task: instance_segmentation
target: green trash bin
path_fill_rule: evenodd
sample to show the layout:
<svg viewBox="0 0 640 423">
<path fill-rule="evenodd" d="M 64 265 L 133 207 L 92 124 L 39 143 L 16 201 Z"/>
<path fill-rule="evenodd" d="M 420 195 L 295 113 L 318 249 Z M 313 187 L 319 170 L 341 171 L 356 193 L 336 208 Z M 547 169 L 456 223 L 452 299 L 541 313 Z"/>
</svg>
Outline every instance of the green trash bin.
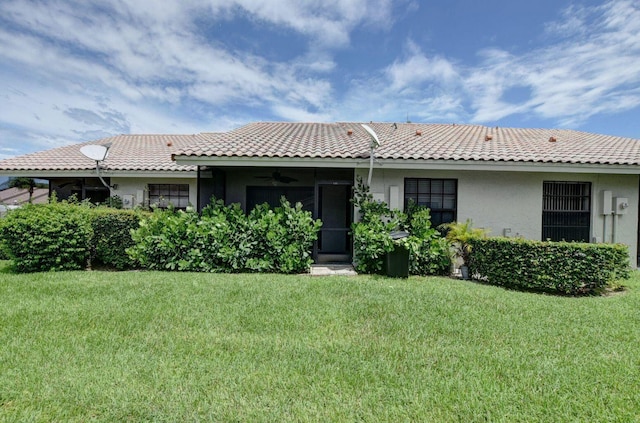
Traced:
<svg viewBox="0 0 640 423">
<path fill-rule="evenodd" d="M 394 248 L 391 252 L 387 253 L 385 262 L 386 268 L 386 275 L 390 277 L 403 278 L 408 278 L 409 274 L 409 256 L 410 258 L 409 250 L 403 245 L 395 241 L 408 237 L 409 233 L 402 231 L 391 232 L 391 236 L 394 241 Z"/>
</svg>

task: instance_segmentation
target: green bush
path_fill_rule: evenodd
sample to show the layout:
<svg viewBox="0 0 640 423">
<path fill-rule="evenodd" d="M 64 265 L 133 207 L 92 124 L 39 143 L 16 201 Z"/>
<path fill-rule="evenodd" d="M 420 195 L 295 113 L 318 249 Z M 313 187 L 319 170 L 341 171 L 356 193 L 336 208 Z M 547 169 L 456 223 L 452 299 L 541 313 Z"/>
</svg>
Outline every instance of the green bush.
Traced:
<svg viewBox="0 0 640 423">
<path fill-rule="evenodd" d="M 597 292 L 617 280 L 630 277 L 628 247 L 618 244 L 594 244 L 559 242 L 546 242 L 509 238 L 473 239 L 473 247 L 470 259 L 470 274 L 491 284 L 514 288 L 577 295 Z"/>
<path fill-rule="evenodd" d="M 237 204 L 226 206 L 220 201 L 214 201 L 202 210 L 202 217 L 194 212 L 156 210 L 152 215 L 140 223 L 140 228 L 131 233 L 136 245 L 128 249 L 130 257 L 143 267 L 151 269 L 215 272 L 230 272 L 251 271 L 293 273 L 307 271 L 312 262 L 311 251 L 321 223 L 312 219 L 311 213 L 303 210 L 299 203 L 294 208 L 283 198 L 280 206 L 272 210 L 268 205 L 259 205 L 247 216 Z"/>
<path fill-rule="evenodd" d="M 139 227 L 130 233 L 135 245 L 126 250 L 130 257 L 136 264 L 148 269 L 161 270 L 193 270 L 185 267 L 184 262 L 188 260 L 188 253 L 191 248 L 197 248 L 198 244 L 192 242 L 195 235 L 194 231 L 198 218 L 198 213 L 156 208 L 150 215 L 140 221 Z"/>
<path fill-rule="evenodd" d="M 409 251 L 409 273 L 415 275 L 432 275 L 448 273 L 451 263 L 448 244 L 436 229 L 431 227 L 430 213 L 428 209 L 411 205 L 408 209 L 406 214 L 398 210 L 391 210 L 386 204 L 374 201 L 368 189 L 359 178 L 355 188 L 353 203 L 359 208 L 360 221 L 352 223 L 355 270 L 360 273 L 380 274 L 385 271 L 385 256 L 394 249 L 394 242 L 403 244 Z M 409 237 L 393 242 L 390 233 L 397 230 L 403 230 L 409 233 Z"/>
<path fill-rule="evenodd" d="M 441 235 L 439 231 L 431 227 L 430 211 L 426 208 L 413 207 L 409 207 L 406 230 L 411 234 L 404 241 L 410 252 L 410 264 L 409 273 L 415 275 L 444 275 L 449 273 L 451 268 L 450 245 Z"/>
<path fill-rule="evenodd" d="M 20 272 L 35 272 L 40 271 L 85 269 L 88 264 L 92 231 L 90 221 L 90 208 L 86 203 L 76 204 L 65 202 L 58 202 L 54 201 L 49 204 L 27 205 L 13 211 L 0 221 L 0 234 L 5 252 L 13 262 L 14 269 Z"/>
<path fill-rule="evenodd" d="M 135 244 L 131 235 L 131 231 L 138 228 L 142 212 L 129 210 L 118 210 L 111 208 L 99 207 L 91 210 L 91 223 L 93 234 L 92 242 L 91 259 L 92 265 L 104 265 L 120 270 L 128 269 L 134 266 L 134 262 L 125 251 Z"/>
<path fill-rule="evenodd" d="M 310 212 L 304 211 L 300 202 L 293 207 L 283 196 L 280 206 L 272 210 L 265 204 L 254 208 L 248 217 L 252 235 L 255 245 L 252 256 L 248 261 L 247 267 L 252 270 L 263 270 L 276 271 L 282 273 L 298 273 L 307 271 L 312 263 L 311 250 L 321 225 L 320 220 L 314 221 Z"/>
</svg>

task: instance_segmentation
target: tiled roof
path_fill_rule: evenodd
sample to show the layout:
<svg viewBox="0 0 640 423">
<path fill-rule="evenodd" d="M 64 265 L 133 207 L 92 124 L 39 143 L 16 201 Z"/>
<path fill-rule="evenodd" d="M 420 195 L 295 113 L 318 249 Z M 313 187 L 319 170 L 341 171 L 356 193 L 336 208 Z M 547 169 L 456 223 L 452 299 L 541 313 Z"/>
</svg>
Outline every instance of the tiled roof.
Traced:
<svg viewBox="0 0 640 423">
<path fill-rule="evenodd" d="M 529 129 L 488 127 L 480 125 L 392 123 L 368 123 L 377 133 L 382 145 L 375 151 L 376 159 L 419 159 L 485 161 L 640 165 L 640 140 L 561 129 Z M 258 122 L 224 133 L 202 133 L 201 137 L 187 147 L 177 152 L 175 156 L 232 157 L 329 158 L 345 159 L 368 157 L 370 139 L 359 123 L 281 123 Z"/>
<path fill-rule="evenodd" d="M 369 157 L 370 138 L 359 123 L 314 123 L 256 122 L 225 133 L 204 133 L 192 135 L 122 135 L 11 158 L 0 161 L 0 171 L 92 171 L 96 164 L 79 152 L 83 145 L 111 143 L 108 157 L 100 166 L 106 171 L 195 171 L 195 166 L 178 165 L 171 157 L 252 158 L 294 158 L 360 159 Z M 375 153 L 377 160 L 448 160 L 486 162 L 506 162 L 573 163 L 619 165 L 640 165 L 640 140 L 568 130 L 503 128 L 475 125 L 392 123 L 370 123 L 382 143 Z"/>
<path fill-rule="evenodd" d="M 95 162 L 85 156 L 80 152 L 80 148 L 85 145 L 96 144 L 102 145 L 111 144 L 106 160 L 100 163 L 101 170 L 110 171 L 195 171 L 195 166 L 178 165 L 170 157 L 179 149 L 184 149 L 201 135 L 120 135 L 80 144 L 73 144 L 62 147 L 7 159 L 0 161 L 0 170 L 7 171 L 56 171 L 79 170 L 95 170 Z"/>
</svg>

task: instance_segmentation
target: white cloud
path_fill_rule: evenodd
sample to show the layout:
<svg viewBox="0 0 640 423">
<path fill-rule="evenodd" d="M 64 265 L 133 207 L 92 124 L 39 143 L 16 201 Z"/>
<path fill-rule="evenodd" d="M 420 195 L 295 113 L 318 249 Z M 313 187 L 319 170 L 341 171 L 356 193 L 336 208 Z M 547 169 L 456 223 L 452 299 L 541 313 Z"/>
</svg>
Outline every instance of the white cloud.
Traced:
<svg viewBox="0 0 640 423">
<path fill-rule="evenodd" d="M 459 77 L 452 63 L 445 58 L 436 56 L 432 58 L 428 58 L 413 41 L 409 41 L 407 48 L 409 53 L 405 60 L 400 61 L 396 61 L 385 70 L 388 78 L 391 84 L 391 89 L 399 91 L 418 86 L 426 82 L 431 82 L 444 85 L 454 82 Z"/>
<path fill-rule="evenodd" d="M 199 122 L 210 122 L 215 126 L 204 130 L 214 130 L 220 127 L 219 121 L 232 122 L 224 108 L 239 104 L 263 110 L 264 115 L 296 120 L 328 115 L 323 111 L 331 102 L 332 86 L 325 76 L 336 69 L 330 50 L 348 45 L 351 31 L 359 25 L 390 26 L 391 0 L 323 0 L 270 2 L 253 0 L 217 1 L 165 1 L 161 7 L 154 1 L 107 0 L 97 3 L 74 0 L 49 0 L 31 2 L 7 1 L 0 4 L 0 12 L 7 23 L 0 28 L 0 74 L 3 78 L 0 94 L 7 98 L 11 111 L 0 116 L 0 125 L 20 128 L 32 140 L 34 149 L 81 140 L 90 134 L 130 131 L 174 132 L 195 131 Z M 235 19 L 239 14 L 276 29 L 287 28 L 306 39 L 307 52 L 286 61 L 272 62 L 252 52 L 229 50 L 217 41 L 205 39 L 197 23 L 201 20 L 212 22 Z M 26 94 L 22 97 L 15 95 L 15 89 Z M 119 119 L 113 119 L 115 109 Z"/>
<path fill-rule="evenodd" d="M 409 38 L 399 56 L 360 75 L 356 68 L 341 68 L 335 51 L 349 47 L 355 30 L 377 31 L 392 28 L 399 3 L 388 0 L 208 0 L 164 1 L 161 8 L 153 1 L 104 0 L 96 3 L 78 0 L 16 1 L 0 2 L 0 96 L 6 105 L 0 118 L 1 140 L 31 140 L 30 150 L 49 148 L 94 135 L 123 132 L 192 132 L 224 130 L 257 118 L 297 120 L 370 120 L 403 121 L 408 116 L 413 120 L 493 123 L 512 115 L 541 117 L 564 126 L 577 126 L 595 114 L 614 113 L 640 106 L 640 9 L 634 0 L 613 0 L 596 7 L 571 6 L 558 21 L 547 24 L 544 35 L 547 45 L 520 55 L 496 48 L 479 52 L 478 65 L 463 65 L 459 60 L 437 53 Z M 259 49 L 239 49 L 211 36 L 217 24 L 239 19 L 251 23 L 256 31 L 295 37 L 299 49 L 275 59 Z M 418 7 L 416 2 L 404 1 L 406 11 Z M 519 91 L 523 97 L 511 98 L 512 91 Z M 202 28 L 204 21 L 212 28 Z"/>
<path fill-rule="evenodd" d="M 469 70 L 465 83 L 474 112 L 474 120 L 482 122 L 498 120 L 510 115 L 530 113 L 540 117 L 553 120 L 564 126 L 577 126 L 596 114 L 627 110 L 640 105 L 640 94 L 636 88 L 640 82 L 640 10 L 635 2 L 622 0 L 608 2 L 601 6 L 588 8 L 571 7 L 564 15 L 565 20 L 549 25 L 555 33 L 562 32 L 562 41 L 520 56 L 515 56 L 499 50 L 485 52 L 481 66 Z M 527 100 L 512 104 L 502 99 L 504 92 L 513 87 L 524 87 L 530 90 L 531 96 Z"/>
</svg>

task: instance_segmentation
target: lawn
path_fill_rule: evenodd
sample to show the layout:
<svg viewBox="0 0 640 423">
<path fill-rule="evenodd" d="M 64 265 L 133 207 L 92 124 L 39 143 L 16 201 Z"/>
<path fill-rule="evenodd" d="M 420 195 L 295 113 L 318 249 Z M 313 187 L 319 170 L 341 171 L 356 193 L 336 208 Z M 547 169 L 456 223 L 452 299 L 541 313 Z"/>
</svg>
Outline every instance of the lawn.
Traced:
<svg viewBox="0 0 640 423">
<path fill-rule="evenodd" d="M 625 293 L 604 297 L 571 298 L 518 292 L 453 279 L 412 277 L 405 281 L 378 277 L 322 277 L 267 275 L 225 275 L 147 272 L 68 272 L 17 275 L 0 272 L 0 422 L 59 421 L 224 421 L 290 421 L 583 422 L 640 422 L 640 274 L 635 273 Z"/>
</svg>

